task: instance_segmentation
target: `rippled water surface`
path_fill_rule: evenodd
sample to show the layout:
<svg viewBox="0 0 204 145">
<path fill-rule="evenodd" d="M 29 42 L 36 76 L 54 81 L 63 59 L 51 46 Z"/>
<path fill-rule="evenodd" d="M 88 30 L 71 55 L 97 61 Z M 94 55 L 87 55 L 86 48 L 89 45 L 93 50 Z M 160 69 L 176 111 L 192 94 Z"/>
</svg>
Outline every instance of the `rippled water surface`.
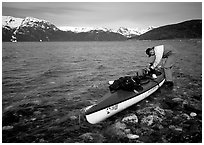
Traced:
<svg viewBox="0 0 204 145">
<path fill-rule="evenodd" d="M 58 99 L 60 98 L 73 99 L 78 97 L 82 99 L 84 97 L 81 93 L 86 93 L 89 89 L 97 85 L 106 83 L 108 80 L 117 78 L 121 76 L 136 70 L 146 65 L 146 58 L 144 50 L 148 45 L 141 45 L 141 43 L 133 42 L 54 42 L 42 43 L 29 42 L 25 43 L 3 43 L 3 94 L 4 98 L 3 107 L 4 107 L 11 103 L 18 103 L 21 101 L 40 99 L 44 99 L 52 97 Z"/>
</svg>

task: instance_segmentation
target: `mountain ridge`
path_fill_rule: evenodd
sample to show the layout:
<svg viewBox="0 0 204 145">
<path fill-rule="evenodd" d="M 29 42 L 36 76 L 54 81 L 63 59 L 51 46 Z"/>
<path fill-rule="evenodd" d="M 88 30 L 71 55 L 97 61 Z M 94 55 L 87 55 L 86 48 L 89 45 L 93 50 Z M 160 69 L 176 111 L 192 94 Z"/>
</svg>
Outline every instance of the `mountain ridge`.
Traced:
<svg viewBox="0 0 204 145">
<path fill-rule="evenodd" d="M 88 27 L 71 27 L 65 30 L 57 27 L 53 24 L 48 21 L 35 18 L 31 17 L 21 18 L 17 18 L 10 16 L 2 16 L 2 41 L 9 41 L 13 42 L 22 41 L 113 41 L 136 40 L 158 40 L 165 39 L 188 38 L 202 38 L 202 20 L 198 19 L 199 20 L 193 20 L 185 21 L 180 23 L 167 25 L 155 28 L 149 27 L 145 30 L 140 30 L 137 28 L 133 29 L 129 28 L 121 27 L 117 29 L 111 29 L 103 27 L 96 28 Z"/>
<path fill-rule="evenodd" d="M 158 27 L 139 36 L 133 37 L 129 39 L 146 40 L 157 40 L 172 39 L 176 39 L 197 38 L 202 38 L 202 20 L 200 19 L 195 19 L 193 20 L 189 20 L 182 22 L 174 24 L 165 25 L 165 26 Z"/>
<path fill-rule="evenodd" d="M 150 25 L 147 29 L 143 29 L 139 30 L 138 28 L 133 29 L 135 28 L 133 28 L 119 27 L 118 29 L 114 29 L 102 27 L 96 27 L 98 28 L 90 27 L 79 27 L 66 26 L 62 27 L 59 27 L 60 30 L 65 31 L 71 31 L 76 33 L 87 32 L 88 32 L 92 30 L 102 30 L 106 32 L 108 31 L 111 32 L 118 33 L 122 35 L 127 37 L 128 38 L 132 36 L 139 35 L 140 35 L 147 32 L 148 31 L 152 30 L 153 29 L 155 28 L 151 26 Z"/>
<path fill-rule="evenodd" d="M 30 17 L 22 18 L 18 18 L 11 16 L 2 16 L 3 41 L 11 41 L 13 42 L 22 41 L 72 41 L 76 40 L 77 41 L 87 41 L 91 40 L 95 41 L 100 40 L 98 41 L 126 40 L 126 39 L 134 36 L 141 35 L 141 31 L 140 33 L 137 28 L 133 29 L 122 27 L 118 29 L 112 29 L 101 27 L 97 28 L 87 27 L 66 27 L 69 29 L 62 29 L 57 27 L 51 23 L 45 20 L 43 20 L 36 18 Z M 54 31 L 58 34 L 57 38 L 52 38 L 54 37 L 49 35 L 50 33 L 54 34 L 55 33 L 50 31 Z M 59 34 L 68 38 L 60 38 Z M 46 33 L 48 34 L 42 34 L 44 33 L 42 32 Z M 34 35 L 38 35 L 39 36 L 34 36 Z M 143 32 L 145 31 L 147 30 L 143 30 Z M 73 39 L 71 38 L 69 37 L 73 37 Z M 33 31 L 36 30 L 36 32 Z M 45 35 L 47 36 L 42 36 Z M 51 39 L 49 38 L 52 37 Z M 113 37 L 115 38 L 110 38 Z"/>
</svg>

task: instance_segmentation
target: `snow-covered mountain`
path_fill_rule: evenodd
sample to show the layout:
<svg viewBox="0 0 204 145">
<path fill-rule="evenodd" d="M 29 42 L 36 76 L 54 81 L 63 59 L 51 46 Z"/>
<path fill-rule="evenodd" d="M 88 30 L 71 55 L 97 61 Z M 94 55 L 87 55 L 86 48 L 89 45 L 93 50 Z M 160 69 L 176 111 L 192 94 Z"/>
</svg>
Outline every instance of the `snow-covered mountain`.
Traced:
<svg viewBox="0 0 204 145">
<path fill-rule="evenodd" d="M 35 18 L 31 17 L 27 17 L 23 19 L 24 18 L 18 18 L 10 16 L 2 16 L 2 27 L 9 27 L 13 29 L 15 28 L 22 27 L 38 27 L 38 28 L 40 27 L 44 29 L 48 29 L 53 28 L 55 30 L 59 30 L 58 28 L 49 22 L 48 21 Z"/>
<path fill-rule="evenodd" d="M 142 35 L 141 34 L 137 28 L 135 29 L 133 29 L 129 28 L 121 27 L 119 29 L 115 31 L 115 32 L 127 37 L 128 38 L 138 35 Z"/>
<path fill-rule="evenodd" d="M 11 35 L 11 37 L 10 41 L 15 42 L 16 42 L 18 37 L 20 40 L 23 36 L 24 38 L 22 39 L 30 40 L 30 41 L 39 39 L 39 35 L 40 37 L 40 41 L 45 40 L 45 39 L 49 40 L 49 36 L 47 35 L 53 31 L 57 31 L 59 30 L 56 26 L 45 20 L 43 20 L 31 17 L 27 17 L 23 19 L 21 18 L 17 18 L 10 16 L 2 16 L 2 20 L 3 34 L 7 35 L 6 34 L 6 33 Z M 49 33 L 46 32 L 50 31 L 49 32 Z M 4 41 L 4 38 L 3 39 Z"/>
<path fill-rule="evenodd" d="M 134 28 L 129 28 L 121 27 L 117 29 L 112 29 L 101 27 L 97 28 L 91 27 L 77 27 L 66 26 L 62 27 L 59 27 L 60 30 L 65 31 L 70 31 L 76 33 L 80 33 L 85 32 L 96 31 L 94 30 L 98 31 L 111 32 L 120 34 L 128 38 L 135 36 L 137 36 L 147 32 L 148 31 L 152 30 L 154 28 L 152 27 L 148 27 L 147 29 L 143 29 L 141 30 L 137 28 L 133 29 Z"/>
<path fill-rule="evenodd" d="M 21 27 L 31 27 L 44 29 L 48 30 L 46 29 L 53 29 L 55 31 L 59 30 L 56 26 L 45 20 L 41 20 L 36 18 L 31 17 L 27 17 L 24 19 L 23 20 L 20 26 Z"/>
<path fill-rule="evenodd" d="M 140 35 L 144 34 L 145 33 L 154 29 L 154 27 L 150 26 L 148 28 L 140 30 Z"/>
<path fill-rule="evenodd" d="M 77 27 L 65 26 L 63 27 L 63 26 L 58 28 L 63 31 L 70 31 L 76 33 L 80 33 L 85 32 L 96 31 L 94 30 L 98 31 L 111 32 L 116 32 L 114 30 L 103 27 L 93 28 L 95 27 Z"/>
<path fill-rule="evenodd" d="M 10 16 L 2 16 L 2 27 L 13 28 L 11 29 L 16 28 L 21 25 L 21 24 L 23 20 L 22 18 L 17 18 Z"/>
<path fill-rule="evenodd" d="M 96 28 L 92 27 L 57 27 L 51 23 L 45 20 L 43 20 L 31 17 L 21 18 L 17 18 L 10 16 L 2 16 L 2 25 L 3 41 L 10 41 L 14 42 L 19 41 L 69 41 L 98 40 L 102 41 L 103 40 L 122 40 L 136 36 L 138 36 L 152 29 L 152 27 L 142 31 L 137 28 L 136 29 L 121 27 L 118 29 L 111 29 L 103 27 Z"/>
<path fill-rule="evenodd" d="M 73 27 L 69 26 L 71 27 L 67 26 L 69 27 L 65 26 L 63 27 L 59 27 L 60 30 L 65 31 L 70 31 L 75 33 L 88 32 L 92 30 L 94 30 L 94 28 L 92 27 Z"/>
</svg>

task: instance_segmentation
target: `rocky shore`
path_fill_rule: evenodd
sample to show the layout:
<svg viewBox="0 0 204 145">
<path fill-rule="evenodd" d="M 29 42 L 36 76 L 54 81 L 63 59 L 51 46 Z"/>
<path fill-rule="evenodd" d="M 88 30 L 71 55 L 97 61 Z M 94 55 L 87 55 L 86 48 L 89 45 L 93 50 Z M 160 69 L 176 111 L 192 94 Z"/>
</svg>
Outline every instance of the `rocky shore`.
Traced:
<svg viewBox="0 0 204 145">
<path fill-rule="evenodd" d="M 170 90 L 166 90 L 161 87 L 160 92 L 156 92 L 154 95 L 123 112 L 115 116 L 111 120 L 117 119 L 101 131 L 104 133 L 91 133 L 86 133 L 81 136 L 84 142 L 95 142 L 95 134 L 97 134 L 98 141 L 107 142 L 125 142 L 148 143 L 156 142 L 159 143 L 196 143 L 202 141 L 202 115 L 201 96 L 195 96 L 189 100 L 181 96 L 175 96 L 176 89 Z M 187 92 L 183 94 L 187 94 Z"/>
<path fill-rule="evenodd" d="M 18 110 L 14 110 L 11 108 L 7 108 L 8 111 L 3 116 L 3 142 L 11 142 L 15 141 L 22 142 L 34 140 L 32 142 L 83 142 L 127 142 L 146 143 L 150 142 L 169 143 L 202 142 L 202 106 L 201 104 L 202 100 L 201 95 L 190 95 L 190 89 L 178 97 L 177 92 L 178 86 L 175 86 L 173 90 L 169 90 L 162 87 L 162 88 L 151 96 L 137 104 L 98 124 L 94 125 L 88 124 L 82 117 L 80 118 L 75 114 L 66 115 L 57 120 L 57 118 L 49 125 L 48 120 L 52 117 L 47 114 L 42 114 L 45 108 L 53 107 L 48 105 L 43 107 L 40 102 L 33 102 L 33 104 L 29 104 L 22 106 L 22 108 Z M 59 109 L 54 109 L 55 114 L 61 110 Z M 18 132 L 18 138 L 13 137 Z M 35 129 L 40 128 L 35 132 L 31 131 Z M 189 95 L 192 97 L 185 97 Z M 19 131 L 23 137 L 20 136 Z M 196 84 L 192 85 L 192 87 Z"/>
</svg>

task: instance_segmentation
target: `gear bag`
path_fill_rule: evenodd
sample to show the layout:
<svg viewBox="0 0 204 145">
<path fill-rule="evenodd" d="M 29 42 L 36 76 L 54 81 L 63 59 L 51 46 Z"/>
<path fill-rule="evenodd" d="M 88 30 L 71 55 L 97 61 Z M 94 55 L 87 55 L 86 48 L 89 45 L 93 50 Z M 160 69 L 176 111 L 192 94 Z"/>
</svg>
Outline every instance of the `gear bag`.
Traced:
<svg viewBox="0 0 204 145">
<path fill-rule="evenodd" d="M 134 91 L 134 90 L 138 91 L 142 91 L 143 89 L 142 85 L 146 84 L 150 82 L 150 78 L 153 79 L 151 78 L 152 74 L 156 74 L 157 76 L 161 75 L 161 72 L 157 70 L 153 69 L 150 69 L 150 71 L 148 71 L 144 69 L 143 69 L 140 75 L 138 72 L 137 72 L 135 76 L 132 77 L 130 76 L 121 77 L 113 82 L 113 84 L 109 86 L 110 91 L 112 92 L 122 89 L 120 90 L 130 91 Z"/>
<path fill-rule="evenodd" d="M 113 84 L 109 86 L 110 91 L 112 92 L 118 90 L 119 90 L 122 89 L 120 90 L 132 91 L 136 90 L 139 91 L 143 90 L 143 88 L 140 83 L 140 80 L 136 77 L 124 76 L 126 77 L 120 77 L 119 79 L 115 80 Z"/>
</svg>

